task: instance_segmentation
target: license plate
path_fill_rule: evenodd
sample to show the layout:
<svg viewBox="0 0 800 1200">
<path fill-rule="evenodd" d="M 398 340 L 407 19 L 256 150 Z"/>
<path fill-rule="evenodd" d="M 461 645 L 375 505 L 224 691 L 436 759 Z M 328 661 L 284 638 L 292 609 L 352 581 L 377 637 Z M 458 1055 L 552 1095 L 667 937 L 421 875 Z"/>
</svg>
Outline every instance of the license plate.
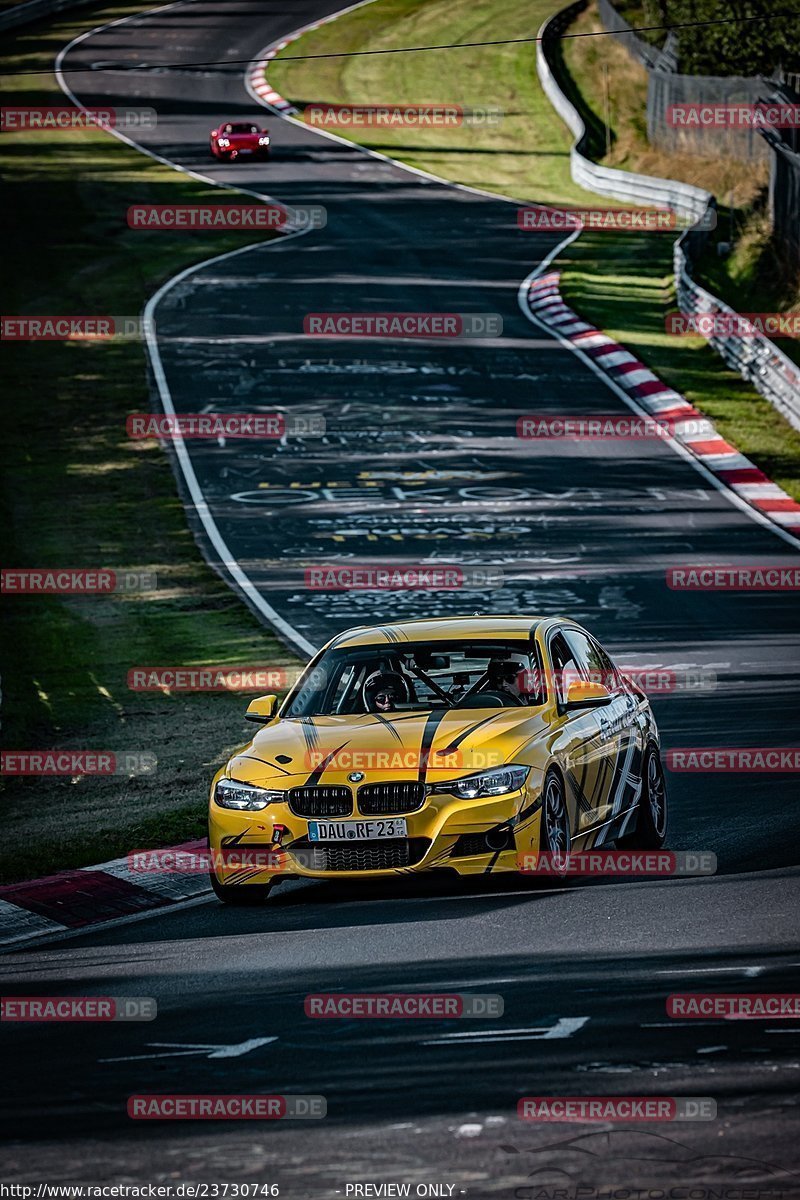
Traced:
<svg viewBox="0 0 800 1200">
<path fill-rule="evenodd" d="M 372 840 L 384 838 L 407 837 L 407 822 L 402 817 L 382 820 L 354 821 L 321 821 L 313 820 L 308 822 L 308 836 L 310 841 L 333 841 Z"/>
<path fill-rule="evenodd" d="M 248 155 L 254 152 L 249 148 L 242 148 L 238 150 L 238 154 L 244 155 Z"/>
</svg>

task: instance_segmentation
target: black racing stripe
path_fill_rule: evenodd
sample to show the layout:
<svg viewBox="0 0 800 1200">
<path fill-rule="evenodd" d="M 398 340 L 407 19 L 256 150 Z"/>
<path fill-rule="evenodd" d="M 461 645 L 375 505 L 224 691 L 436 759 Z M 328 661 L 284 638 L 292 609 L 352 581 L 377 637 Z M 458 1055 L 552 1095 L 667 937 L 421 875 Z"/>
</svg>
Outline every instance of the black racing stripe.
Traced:
<svg viewBox="0 0 800 1200">
<path fill-rule="evenodd" d="M 485 874 L 489 874 L 492 870 L 496 863 L 500 855 L 504 851 L 500 850 L 497 850 L 487 865 L 484 871 Z"/>
<path fill-rule="evenodd" d="M 421 737 L 420 753 L 419 781 L 424 783 L 426 778 L 431 746 L 437 729 L 449 709 L 433 710 L 428 717 Z"/>
<path fill-rule="evenodd" d="M 631 757 L 631 762 L 628 778 L 623 785 L 619 813 L 624 812 L 630 801 L 625 798 L 628 792 L 632 800 L 636 785 L 633 777 L 636 773 L 634 764 L 636 757 L 635 736 L 631 730 L 630 735 L 621 750 L 621 759 L 627 758 L 627 753 L 633 741 L 634 747 Z"/>
<path fill-rule="evenodd" d="M 267 760 L 264 760 L 265 764 L 271 767 L 277 771 L 284 775 L 288 775 L 292 773 L 285 770 L 276 764 L 271 762 Z"/>
<path fill-rule="evenodd" d="M 263 868 L 259 868 L 254 870 L 250 869 L 241 869 L 233 875 L 228 876 L 225 882 L 229 884 L 236 884 L 241 885 L 263 873 Z"/>
<path fill-rule="evenodd" d="M 589 763 L 588 758 L 582 763 L 579 803 L 583 804 L 585 811 L 591 812 L 593 809 L 593 800 L 587 795 L 586 788 L 586 784 L 589 771 Z"/>
<path fill-rule="evenodd" d="M 497 716 L 502 714 L 494 713 L 488 717 L 482 719 L 472 726 L 461 732 L 446 748 L 435 751 L 436 755 L 444 755 L 453 752 L 461 745 L 464 740 L 477 730 L 491 721 L 495 720 Z"/>
<path fill-rule="evenodd" d="M 614 793 L 622 771 L 622 766 L 626 757 L 627 747 L 627 742 L 624 747 L 621 747 L 617 754 L 614 762 L 612 776 L 608 788 L 608 803 L 613 805 Z"/>
<path fill-rule="evenodd" d="M 349 742 L 349 738 L 345 743 L 335 749 L 328 754 L 309 776 L 304 786 L 314 785 L 318 783 L 322 775 L 330 763 Z"/>
<path fill-rule="evenodd" d="M 382 715 L 378 713 L 372 713 L 371 716 L 390 731 L 393 736 L 398 742 L 402 743 L 402 738 L 391 722 Z"/>
<path fill-rule="evenodd" d="M 521 829 L 524 823 L 528 821 L 533 815 L 541 803 L 541 797 L 537 797 L 534 801 L 519 813 L 516 819 L 515 828 Z"/>
<path fill-rule="evenodd" d="M 239 845 L 241 841 L 249 832 L 249 828 L 245 828 L 240 832 L 236 834 L 223 836 L 220 843 L 222 847 L 225 847 Z"/>
<path fill-rule="evenodd" d="M 314 723 L 314 719 L 310 717 L 301 717 L 299 721 L 304 739 L 306 743 L 307 750 L 312 751 L 316 750 L 319 743 L 319 733 Z"/>
<path fill-rule="evenodd" d="M 566 772 L 567 778 L 576 796 L 578 808 L 580 812 L 592 812 L 592 805 L 585 793 L 583 785 L 583 781 L 578 782 L 574 772 L 570 770 Z M 586 766 L 584 766 L 583 775 L 583 779 L 585 779 L 586 771 Z"/>
<path fill-rule="evenodd" d="M 608 794 L 606 786 L 606 777 L 608 773 L 608 757 L 604 756 L 601 761 L 600 771 L 598 773 L 597 781 L 593 797 L 593 804 L 595 808 L 601 806 L 604 800 L 604 796 Z"/>
<path fill-rule="evenodd" d="M 341 643 L 351 635 L 361 631 L 364 627 L 363 626 L 343 631 L 335 637 L 328 647 L 328 652 L 332 651 L 333 649 L 338 648 Z"/>
<path fill-rule="evenodd" d="M 425 709 L 409 713 L 406 715 L 393 716 L 392 720 L 395 724 L 401 721 L 411 720 L 413 719 L 418 720 L 425 712 L 429 712 L 432 710 L 423 710 Z M 378 714 L 374 713 L 370 713 L 369 716 L 377 716 Z M 445 711 L 450 711 L 449 709 Z"/>
</svg>

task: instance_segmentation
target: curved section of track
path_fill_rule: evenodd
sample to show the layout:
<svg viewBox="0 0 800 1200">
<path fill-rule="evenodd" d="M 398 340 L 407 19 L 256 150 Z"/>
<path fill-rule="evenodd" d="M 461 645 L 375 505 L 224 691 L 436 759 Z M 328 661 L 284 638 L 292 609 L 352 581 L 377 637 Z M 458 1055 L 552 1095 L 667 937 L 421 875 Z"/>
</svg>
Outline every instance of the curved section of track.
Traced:
<svg viewBox="0 0 800 1200">
<path fill-rule="evenodd" d="M 670 592 L 664 579 L 669 566 L 722 560 L 794 561 L 791 550 L 662 441 L 527 442 L 516 439 L 516 418 L 525 413 L 592 415 L 625 410 L 617 396 L 553 336 L 539 337 L 517 307 L 519 282 L 557 247 L 557 237 L 519 231 L 513 203 L 431 180 L 279 116 L 270 122 L 274 157 L 266 164 L 221 164 L 207 158 L 207 130 L 221 115 L 264 117 L 245 88 L 242 64 L 268 43 L 335 10 L 337 5 L 305 0 L 286 14 L 266 14 L 260 0 L 242 0 L 220 20 L 216 4 L 195 0 L 108 26 L 79 41 L 62 57 L 69 87 L 82 103 L 148 103 L 160 116 L 143 149 L 203 178 L 296 205 L 322 204 L 328 211 L 326 228 L 214 259 L 165 284 L 153 301 L 160 391 L 176 411 L 312 409 L 326 417 L 327 435 L 275 444 L 187 442 L 179 449 L 192 512 L 208 515 L 218 538 L 204 531 L 210 557 L 222 561 L 247 599 L 304 651 L 351 624 L 458 611 L 567 612 L 590 625 L 626 661 L 715 674 L 716 691 L 668 695 L 655 701 L 667 745 L 791 745 L 800 727 L 789 697 L 797 682 L 797 615 L 793 594 Z M 723 867 L 756 868 L 790 862 L 791 777 L 705 776 L 699 805 L 696 782 L 672 778 L 680 845 L 719 847 Z M 491 339 L 418 341 L 312 338 L 302 332 L 309 312 L 362 311 L 498 312 L 504 335 Z M 331 563 L 419 563 L 441 560 L 500 569 L 504 582 L 488 590 L 347 592 L 305 587 L 304 566 Z M 235 67 L 161 69 L 150 64 L 226 60 Z M 116 59 L 130 72 L 92 70 Z"/>
<path fill-rule="evenodd" d="M 786 547 L 737 508 L 664 443 L 523 443 L 515 438 L 515 419 L 524 412 L 591 414 L 623 411 L 614 395 L 554 339 L 538 336 L 516 306 L 519 283 L 556 243 L 517 231 L 512 204 L 429 181 L 285 121 L 271 121 L 275 156 L 268 165 L 221 166 L 204 157 L 208 130 L 219 116 L 261 116 L 242 85 L 242 67 L 156 70 L 147 63 L 250 58 L 267 43 L 337 7 L 303 0 L 286 15 L 256 0 L 239 0 L 221 16 L 219 4 L 198 0 L 95 32 L 64 56 L 71 87 L 84 103 L 148 103 L 161 119 L 146 149 L 209 179 L 329 210 L 325 229 L 205 264 L 165 290 L 155 306 L 160 357 L 174 410 L 316 407 L 328 419 L 327 439 L 265 447 L 187 443 L 186 454 L 222 540 L 265 601 L 311 645 L 357 622 L 456 609 L 568 611 L 591 625 L 623 659 L 714 670 L 720 685 L 711 695 L 676 694 L 655 702 L 667 745 L 796 745 L 797 615 L 792 596 L 677 593 L 664 586 L 667 566 L 707 559 L 786 556 Z M 176 1153 L 233 1180 L 248 1171 L 292 1183 L 291 1196 L 328 1194 L 352 1179 L 406 1178 L 453 1184 L 471 1196 L 513 1193 L 526 1200 L 538 1170 L 557 1170 L 559 1186 L 578 1181 L 573 1135 L 517 1126 L 513 1113 L 517 1095 L 654 1091 L 717 1096 L 719 1121 L 667 1130 L 661 1154 L 605 1139 L 587 1150 L 602 1182 L 740 1181 L 745 1158 L 761 1180 L 792 1180 L 788 1108 L 796 1087 L 796 1047 L 786 1025 L 668 1023 L 664 1005 L 671 990 L 789 991 L 796 976 L 796 781 L 782 776 L 672 776 L 673 847 L 716 851 L 722 874 L 713 880 L 594 883 L 539 894 L 508 880 L 462 887 L 423 879 L 379 889 L 301 883 L 284 885 L 263 911 L 229 912 L 214 903 L 1 960 L 4 995 L 27 991 L 35 969 L 42 989 L 159 996 L 159 1031 L 106 1028 L 67 1047 L 54 1028 L 24 1033 L 21 1054 L 46 1051 L 53 1096 L 43 1119 L 32 1119 L 25 1087 L 15 1097 L 13 1133 L 53 1139 L 35 1150 L 42 1169 L 63 1153 L 62 1134 L 97 1126 L 73 1151 L 122 1156 L 129 1172 L 174 1166 Z M 145 1152 L 131 1145 L 120 1124 L 129 1091 L 325 1091 L 331 1119 L 320 1128 L 262 1134 L 161 1132 Z M 490 1026 L 307 1022 L 301 1011 L 306 991 L 399 989 L 497 991 L 506 997 L 505 1038 Z M 490 594 L 314 593 L 296 585 L 296 564 L 334 557 L 355 561 L 451 559 L 502 567 L 507 582 Z M 311 340 L 301 332 L 309 311 L 499 312 L 505 325 L 501 339 L 444 343 Z M 238 1044 L 268 1035 L 278 1041 L 229 1058 L 150 1058 L 149 1042 Z M 116 59 L 138 71 L 103 75 L 90 68 Z"/>
</svg>

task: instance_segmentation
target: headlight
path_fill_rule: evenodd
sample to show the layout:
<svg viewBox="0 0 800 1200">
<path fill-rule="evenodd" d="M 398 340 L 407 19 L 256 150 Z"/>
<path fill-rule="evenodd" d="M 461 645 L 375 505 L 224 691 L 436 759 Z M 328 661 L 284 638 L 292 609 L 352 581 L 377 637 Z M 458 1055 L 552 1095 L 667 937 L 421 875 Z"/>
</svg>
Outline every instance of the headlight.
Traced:
<svg viewBox="0 0 800 1200">
<path fill-rule="evenodd" d="M 258 142 L 259 146 L 265 146 L 270 144 L 270 138 L 265 136 L 266 137 L 259 137 Z"/>
<path fill-rule="evenodd" d="M 434 785 L 431 790 L 435 793 L 447 793 L 463 799 L 470 799 L 488 796 L 495 796 L 517 791 L 523 787 L 530 771 L 529 766 L 511 765 L 504 767 L 482 772 L 459 779 Z"/>
<path fill-rule="evenodd" d="M 222 779 L 217 783 L 214 795 L 215 802 L 223 808 L 248 811 L 261 810 L 271 803 L 281 802 L 284 798 L 284 793 L 257 787 L 230 779 Z"/>
</svg>

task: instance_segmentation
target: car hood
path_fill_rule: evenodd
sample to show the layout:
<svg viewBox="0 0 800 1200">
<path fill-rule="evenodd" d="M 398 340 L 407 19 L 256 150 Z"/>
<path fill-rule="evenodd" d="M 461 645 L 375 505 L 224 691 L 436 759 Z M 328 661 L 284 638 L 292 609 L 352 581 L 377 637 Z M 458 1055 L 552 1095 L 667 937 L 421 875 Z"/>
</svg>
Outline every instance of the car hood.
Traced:
<svg viewBox="0 0 800 1200">
<path fill-rule="evenodd" d="M 388 780 L 425 780 L 435 782 L 513 762 L 526 746 L 549 729 L 540 709 L 517 708 L 509 709 L 450 709 L 415 713 L 377 714 L 279 719 L 260 731 L 249 745 L 231 759 L 227 770 L 230 776 L 257 785 L 285 788 L 310 783 L 346 783 L 350 774 L 360 772 L 365 782 Z"/>
</svg>

